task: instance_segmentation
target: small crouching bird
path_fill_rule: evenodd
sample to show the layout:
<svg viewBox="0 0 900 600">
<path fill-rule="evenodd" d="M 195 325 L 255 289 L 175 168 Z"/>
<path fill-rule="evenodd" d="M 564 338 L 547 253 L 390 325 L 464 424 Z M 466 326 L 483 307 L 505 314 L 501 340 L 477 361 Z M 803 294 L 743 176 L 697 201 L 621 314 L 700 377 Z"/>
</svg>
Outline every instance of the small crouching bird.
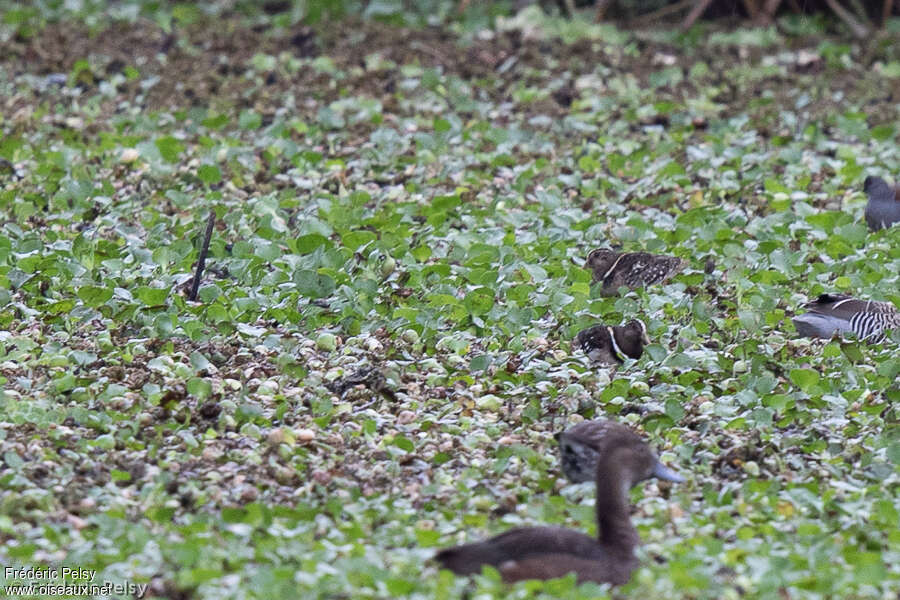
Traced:
<svg viewBox="0 0 900 600">
<path fill-rule="evenodd" d="M 461 575 L 479 574 L 483 567 L 489 565 L 497 569 L 506 582 L 534 579 L 552 579 L 574 573 L 579 583 L 587 582 L 625 584 L 639 564 L 633 552 L 639 543 L 639 535 L 630 518 L 628 491 L 637 483 L 652 477 L 674 482 L 683 482 L 683 478 L 662 464 L 643 439 L 627 427 L 610 421 L 600 421 L 595 432 L 586 442 L 596 454 L 592 467 L 585 464 L 585 468 L 593 468 L 596 485 L 597 538 L 579 532 L 559 527 L 534 527 L 513 529 L 490 539 L 441 550 L 435 557 L 442 567 Z"/>
<path fill-rule="evenodd" d="M 634 319 L 624 325 L 616 326 L 597 325 L 580 331 L 575 338 L 575 344 L 583 350 L 593 362 L 612 365 L 624 363 L 626 358 L 639 359 L 643 353 L 643 348 L 650 343 L 646 326 L 642 320 Z"/>
<path fill-rule="evenodd" d="M 864 182 L 864 190 L 868 197 L 868 201 L 865 211 L 865 219 L 870 230 L 875 231 L 885 228 L 891 227 L 895 224 L 900 222 L 900 201 L 897 197 L 897 189 L 891 186 L 882 178 L 875 176 L 867 176 Z"/>
<path fill-rule="evenodd" d="M 843 336 L 849 333 L 861 340 L 871 343 L 877 343 L 883 340 L 887 331 L 900 327 L 900 312 L 892 303 L 857 299 L 845 294 L 825 294 L 818 296 L 815 300 L 801 305 L 808 311 L 792 319 L 799 336 L 829 339 L 836 335 Z"/>
<path fill-rule="evenodd" d="M 622 287 L 633 289 L 664 282 L 682 270 L 687 263 L 681 259 L 671 256 L 650 254 L 646 252 L 621 253 L 606 248 L 599 248 L 590 252 L 583 267 L 591 271 L 594 284 L 602 281 L 602 295 L 607 296 L 615 296 Z"/>
</svg>

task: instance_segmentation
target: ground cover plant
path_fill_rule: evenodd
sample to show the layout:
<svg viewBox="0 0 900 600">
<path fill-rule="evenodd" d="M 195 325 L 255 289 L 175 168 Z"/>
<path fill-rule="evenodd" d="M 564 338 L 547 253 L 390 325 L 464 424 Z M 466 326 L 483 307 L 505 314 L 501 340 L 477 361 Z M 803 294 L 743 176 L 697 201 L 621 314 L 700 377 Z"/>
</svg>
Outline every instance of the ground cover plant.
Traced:
<svg viewBox="0 0 900 600">
<path fill-rule="evenodd" d="M 756 30 L 701 23 L 689 32 L 634 31 L 542 16 L 536 9 L 496 16 L 482 6 L 457 19 L 450 3 L 435 2 L 432 12 L 403 14 L 390 2 L 371 2 L 363 14 L 305 15 L 227 3 L 204 6 L 125 2 L 112 5 L 15 5 L 2 12 L 0 66 L 0 557 L 4 565 L 96 568 L 98 581 L 148 583 L 151 596 L 174 598 L 500 598 L 896 598 L 900 583 L 900 445 L 897 334 L 880 344 L 798 339 L 790 318 L 801 303 L 825 291 L 900 303 L 900 227 L 869 234 L 863 219 L 865 175 L 899 178 L 900 35 L 896 27 L 861 43 L 798 17 Z M 523 525 L 554 524 L 593 532 L 591 486 L 566 484 L 557 462 L 553 433 L 582 418 L 605 415 L 642 431 L 686 482 L 676 487 L 651 482 L 632 491 L 642 566 L 625 587 L 577 586 L 572 578 L 505 587 L 494 574 L 459 579 L 427 562 L 436 549 Z M 588 251 L 599 246 L 676 255 L 689 265 L 668 283 L 606 298 L 582 266 Z M 616 324 L 643 317 L 652 341 L 641 358 L 614 370 L 594 367 L 571 343 L 578 331 L 597 322 Z M 210 209 L 217 217 L 197 303 L 186 300 Z"/>
</svg>

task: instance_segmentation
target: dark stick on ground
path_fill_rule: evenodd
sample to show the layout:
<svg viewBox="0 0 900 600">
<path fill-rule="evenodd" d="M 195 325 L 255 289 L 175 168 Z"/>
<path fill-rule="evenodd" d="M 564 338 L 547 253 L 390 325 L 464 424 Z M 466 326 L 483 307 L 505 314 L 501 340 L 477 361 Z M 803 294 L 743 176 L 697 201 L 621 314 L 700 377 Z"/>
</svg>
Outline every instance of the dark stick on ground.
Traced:
<svg viewBox="0 0 900 600">
<path fill-rule="evenodd" d="M 197 297 L 207 254 L 215 222 L 215 211 L 210 211 L 207 221 L 207 225 L 205 235 L 197 263 L 194 277 L 188 299 L 195 302 Z"/>
</svg>

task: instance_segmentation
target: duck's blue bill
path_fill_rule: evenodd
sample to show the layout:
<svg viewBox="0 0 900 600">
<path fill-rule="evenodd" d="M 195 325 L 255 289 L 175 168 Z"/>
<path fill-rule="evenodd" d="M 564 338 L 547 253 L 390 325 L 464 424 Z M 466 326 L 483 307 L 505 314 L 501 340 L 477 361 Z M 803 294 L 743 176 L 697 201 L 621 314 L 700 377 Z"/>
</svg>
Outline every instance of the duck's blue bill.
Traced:
<svg viewBox="0 0 900 600">
<path fill-rule="evenodd" d="M 653 471 L 653 476 L 659 479 L 676 483 L 685 482 L 684 478 L 661 463 L 658 460 Z"/>
</svg>

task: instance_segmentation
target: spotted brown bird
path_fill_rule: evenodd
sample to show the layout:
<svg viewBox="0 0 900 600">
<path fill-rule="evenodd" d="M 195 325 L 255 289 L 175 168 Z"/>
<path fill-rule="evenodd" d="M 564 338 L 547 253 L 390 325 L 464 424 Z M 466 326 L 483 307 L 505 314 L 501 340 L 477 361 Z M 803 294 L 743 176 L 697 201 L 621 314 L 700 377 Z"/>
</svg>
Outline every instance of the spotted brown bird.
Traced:
<svg viewBox="0 0 900 600">
<path fill-rule="evenodd" d="M 616 326 L 597 325 L 580 331 L 575 338 L 575 344 L 583 350 L 592 361 L 605 364 L 623 364 L 626 358 L 638 359 L 642 355 L 644 346 L 650 343 L 646 326 L 642 320 L 634 319 L 624 325 Z"/>
<path fill-rule="evenodd" d="M 616 295 L 621 287 L 633 289 L 664 282 L 684 268 L 687 262 L 677 257 L 651 254 L 646 252 L 621 253 L 606 248 L 599 248 L 590 252 L 583 268 L 591 270 L 594 283 L 602 281 L 602 293 L 606 296 Z"/>
</svg>

